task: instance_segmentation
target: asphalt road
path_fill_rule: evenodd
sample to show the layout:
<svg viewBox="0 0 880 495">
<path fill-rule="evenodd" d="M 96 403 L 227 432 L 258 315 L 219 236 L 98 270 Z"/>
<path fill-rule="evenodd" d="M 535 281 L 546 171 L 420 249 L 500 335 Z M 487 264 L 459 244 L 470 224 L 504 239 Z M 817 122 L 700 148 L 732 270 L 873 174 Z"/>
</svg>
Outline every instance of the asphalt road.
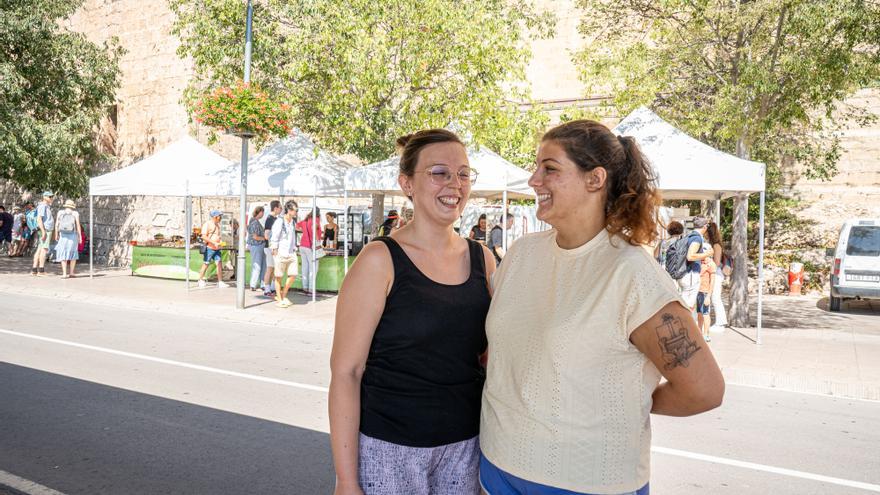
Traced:
<svg viewBox="0 0 880 495">
<path fill-rule="evenodd" d="M 67 494 L 331 494 L 333 475 L 327 432 L 326 399 L 330 337 L 325 334 L 189 318 L 2 294 L 3 308 L 16 308 L 0 317 L 0 485 L 5 472 Z M 756 493 L 789 494 L 852 494 L 880 492 L 880 403 L 729 386 L 724 407 L 694 418 L 653 417 L 652 494 Z"/>
</svg>

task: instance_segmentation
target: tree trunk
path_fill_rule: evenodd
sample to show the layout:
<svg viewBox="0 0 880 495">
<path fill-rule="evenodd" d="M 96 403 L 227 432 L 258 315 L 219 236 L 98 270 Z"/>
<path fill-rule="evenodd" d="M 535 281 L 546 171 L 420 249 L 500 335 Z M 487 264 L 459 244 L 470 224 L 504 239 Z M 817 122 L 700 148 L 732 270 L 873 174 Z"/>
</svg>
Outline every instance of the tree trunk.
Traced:
<svg viewBox="0 0 880 495">
<path fill-rule="evenodd" d="M 371 238 L 377 236 L 379 228 L 384 221 L 384 204 L 385 194 L 372 194 L 372 201 L 370 234 Z"/>
<path fill-rule="evenodd" d="M 729 321 L 732 326 L 741 328 L 749 326 L 748 287 L 748 263 L 747 240 L 748 198 L 748 194 L 740 194 L 735 197 L 734 202 L 733 223 L 734 221 L 730 255 L 733 261 L 733 270 L 731 275 L 730 296 L 730 310 L 728 314 Z"/>
<path fill-rule="evenodd" d="M 730 310 L 728 316 L 729 321 L 732 326 L 742 328 L 750 326 L 748 299 L 748 259 L 747 242 L 748 220 L 748 194 L 739 194 L 734 198 L 733 229 L 730 254 L 733 261 L 733 270 L 731 275 L 730 296 Z M 750 159 L 750 147 L 745 138 L 741 137 L 737 142 L 736 151 L 739 158 Z"/>
</svg>

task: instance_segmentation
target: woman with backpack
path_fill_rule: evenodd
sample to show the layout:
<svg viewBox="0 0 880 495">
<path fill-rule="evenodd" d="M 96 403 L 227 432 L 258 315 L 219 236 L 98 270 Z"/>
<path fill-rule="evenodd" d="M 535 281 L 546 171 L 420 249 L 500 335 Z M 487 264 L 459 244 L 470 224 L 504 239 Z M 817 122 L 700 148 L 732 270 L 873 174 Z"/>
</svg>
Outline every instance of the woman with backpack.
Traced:
<svg viewBox="0 0 880 495">
<path fill-rule="evenodd" d="M 76 262 L 79 256 L 78 247 L 82 234 L 82 228 L 79 217 L 79 213 L 75 210 L 76 206 L 73 200 L 67 199 L 63 205 L 62 209 L 57 215 L 56 220 L 55 239 L 56 243 L 55 250 L 55 259 L 61 263 L 62 271 L 62 278 L 74 278 Z"/>
</svg>

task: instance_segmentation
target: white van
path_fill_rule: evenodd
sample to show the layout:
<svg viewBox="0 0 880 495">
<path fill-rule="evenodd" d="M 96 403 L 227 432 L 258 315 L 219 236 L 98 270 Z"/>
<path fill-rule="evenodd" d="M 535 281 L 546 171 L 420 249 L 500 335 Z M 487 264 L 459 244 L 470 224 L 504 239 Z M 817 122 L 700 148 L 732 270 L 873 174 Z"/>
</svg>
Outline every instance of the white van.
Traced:
<svg viewBox="0 0 880 495">
<path fill-rule="evenodd" d="M 842 301 L 846 299 L 880 299 L 880 219 L 852 219 L 846 221 L 843 225 L 834 255 L 831 278 L 830 311 L 840 311 Z"/>
</svg>

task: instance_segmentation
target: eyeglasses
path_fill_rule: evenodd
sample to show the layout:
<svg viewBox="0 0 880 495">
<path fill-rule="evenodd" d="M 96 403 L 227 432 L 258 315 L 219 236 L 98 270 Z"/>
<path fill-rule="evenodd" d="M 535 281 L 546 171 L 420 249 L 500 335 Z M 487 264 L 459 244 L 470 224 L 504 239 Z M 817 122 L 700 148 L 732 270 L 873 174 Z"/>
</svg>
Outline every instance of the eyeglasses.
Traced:
<svg viewBox="0 0 880 495">
<path fill-rule="evenodd" d="M 451 183 L 454 176 L 457 177 L 459 183 L 463 184 L 467 183 L 472 185 L 477 181 L 478 173 L 476 170 L 469 168 L 460 169 L 457 173 L 453 173 L 449 167 L 440 165 L 429 167 L 424 171 L 429 177 L 433 185 L 442 186 L 447 185 Z"/>
</svg>

